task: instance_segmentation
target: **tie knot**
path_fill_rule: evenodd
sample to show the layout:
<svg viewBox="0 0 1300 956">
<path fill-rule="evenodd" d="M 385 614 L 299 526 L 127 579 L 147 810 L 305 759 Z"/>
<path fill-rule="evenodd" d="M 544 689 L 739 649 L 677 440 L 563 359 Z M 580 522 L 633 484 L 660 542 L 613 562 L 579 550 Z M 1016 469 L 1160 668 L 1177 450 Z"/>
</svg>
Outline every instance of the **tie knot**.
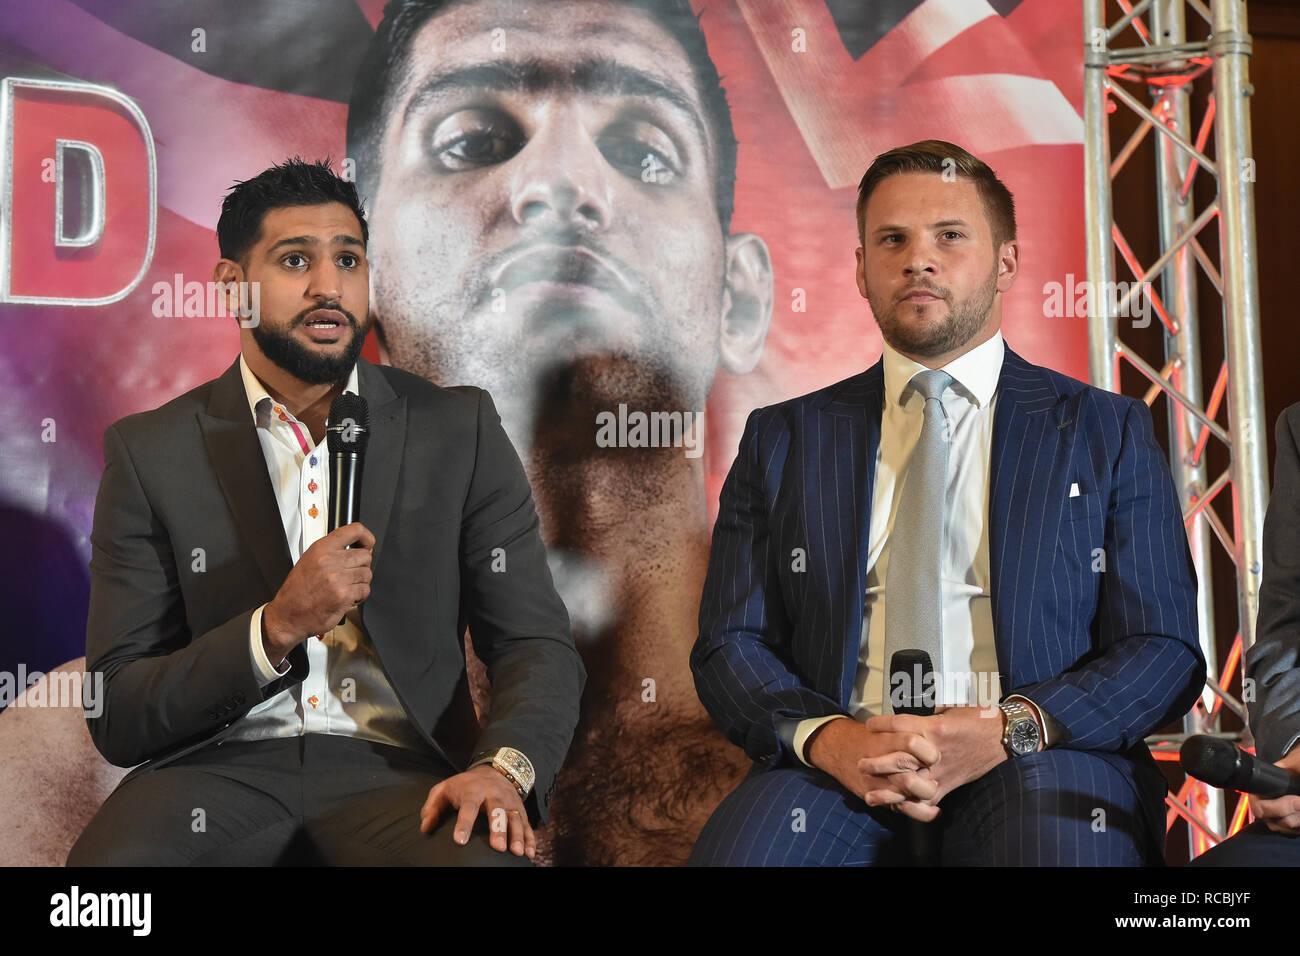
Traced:
<svg viewBox="0 0 1300 956">
<path fill-rule="evenodd" d="M 943 392 L 953 380 L 949 374 L 941 370 L 936 369 L 917 373 L 910 381 L 910 386 L 923 396 L 926 401 L 940 398 Z"/>
</svg>

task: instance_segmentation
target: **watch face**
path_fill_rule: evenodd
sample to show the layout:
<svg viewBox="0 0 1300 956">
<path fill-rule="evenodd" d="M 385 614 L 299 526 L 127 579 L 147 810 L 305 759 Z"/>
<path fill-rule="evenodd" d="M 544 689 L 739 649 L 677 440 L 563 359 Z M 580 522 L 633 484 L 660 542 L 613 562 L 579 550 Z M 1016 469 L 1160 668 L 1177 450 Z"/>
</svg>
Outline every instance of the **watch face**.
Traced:
<svg viewBox="0 0 1300 956">
<path fill-rule="evenodd" d="M 1039 744 L 1039 733 L 1037 725 L 1032 719 L 1023 719 L 1016 722 L 1011 729 L 1010 744 L 1013 751 L 1018 754 L 1027 754 L 1037 751 Z"/>
</svg>

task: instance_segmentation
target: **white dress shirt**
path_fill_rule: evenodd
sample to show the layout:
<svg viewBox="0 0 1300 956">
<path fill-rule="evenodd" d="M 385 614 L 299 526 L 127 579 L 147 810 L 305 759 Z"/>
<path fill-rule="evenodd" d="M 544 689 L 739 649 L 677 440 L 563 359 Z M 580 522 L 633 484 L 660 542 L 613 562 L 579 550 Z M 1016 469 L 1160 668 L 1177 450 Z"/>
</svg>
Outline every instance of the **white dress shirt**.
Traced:
<svg viewBox="0 0 1300 956">
<path fill-rule="evenodd" d="M 940 398 L 951 428 L 945 503 L 949 511 L 942 555 L 943 675 L 936 674 L 937 705 L 996 704 L 1001 696 L 991 611 L 988 513 L 992 428 L 1005 345 L 999 330 L 992 338 L 941 367 L 954 379 Z M 924 400 L 910 385 L 913 376 L 928 368 L 895 352 L 886 344 L 883 350 L 884 396 L 879 445 L 876 456 L 863 619 L 855 683 L 847 711 L 861 722 L 882 711 L 889 662 L 884 661 L 889 541 L 904 489 L 907 470 L 922 429 Z M 806 762 L 805 743 L 815 729 L 836 716 L 800 720 L 790 741 L 798 758 Z"/>
<path fill-rule="evenodd" d="M 310 733 L 339 734 L 431 753 L 435 752 L 410 721 L 365 631 L 358 608 L 347 612 L 345 622 L 320 637 L 310 637 L 305 643 L 310 672 L 303 682 L 261 702 L 239 720 L 226 740 L 248 740 L 289 737 Z M 310 429 L 271 396 L 240 356 L 239 364 L 248 401 L 279 508 L 288 547 L 294 564 L 315 541 L 326 535 L 329 494 L 329 456 L 326 439 L 312 447 Z M 287 659 L 277 673 L 266 655 L 261 638 L 262 605 L 254 612 L 250 627 L 250 653 L 263 687 L 291 668 Z M 344 390 L 359 395 L 358 374 L 354 365 Z"/>
</svg>

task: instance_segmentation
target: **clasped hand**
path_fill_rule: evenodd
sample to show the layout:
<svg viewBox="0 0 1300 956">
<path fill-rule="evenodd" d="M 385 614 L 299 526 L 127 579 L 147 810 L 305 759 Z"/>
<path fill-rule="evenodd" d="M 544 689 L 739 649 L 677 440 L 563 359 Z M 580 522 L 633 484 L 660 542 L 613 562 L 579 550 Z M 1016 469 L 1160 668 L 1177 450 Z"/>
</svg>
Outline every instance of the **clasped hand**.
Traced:
<svg viewBox="0 0 1300 956">
<path fill-rule="evenodd" d="M 983 775 L 1007 757 L 1001 743 L 1003 722 L 999 708 L 964 707 L 940 707 L 933 716 L 891 715 L 873 716 L 863 724 L 851 719 L 837 719 L 821 727 L 809 750 L 810 762 L 836 777 L 838 782 L 873 806 L 887 806 L 914 819 L 929 823 L 940 814 L 939 802 L 952 790 Z"/>
</svg>

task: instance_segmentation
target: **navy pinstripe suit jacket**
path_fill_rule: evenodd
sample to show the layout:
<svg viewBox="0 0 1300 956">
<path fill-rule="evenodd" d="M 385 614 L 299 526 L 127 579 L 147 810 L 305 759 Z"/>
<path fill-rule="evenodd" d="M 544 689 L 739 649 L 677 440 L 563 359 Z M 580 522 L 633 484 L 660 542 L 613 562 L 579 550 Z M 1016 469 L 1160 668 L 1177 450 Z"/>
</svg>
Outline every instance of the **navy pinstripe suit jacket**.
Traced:
<svg viewBox="0 0 1300 956">
<path fill-rule="evenodd" d="M 1028 695 L 1066 728 L 1066 746 L 1152 762 L 1143 737 L 1189 710 L 1205 680 L 1205 663 L 1198 646 L 1194 571 L 1172 479 L 1144 403 L 1095 388 L 1028 362 L 1007 348 L 1000 376 L 992 439 L 988 523 L 992 612 L 1002 691 Z M 882 364 L 820 391 L 752 412 L 722 494 L 691 662 L 699 697 L 726 735 L 761 766 L 776 767 L 793 757 L 777 731 L 778 721 L 846 712 L 859 653 L 874 476 L 884 392 Z M 796 548 L 807 557 L 801 571 Z"/>
</svg>

